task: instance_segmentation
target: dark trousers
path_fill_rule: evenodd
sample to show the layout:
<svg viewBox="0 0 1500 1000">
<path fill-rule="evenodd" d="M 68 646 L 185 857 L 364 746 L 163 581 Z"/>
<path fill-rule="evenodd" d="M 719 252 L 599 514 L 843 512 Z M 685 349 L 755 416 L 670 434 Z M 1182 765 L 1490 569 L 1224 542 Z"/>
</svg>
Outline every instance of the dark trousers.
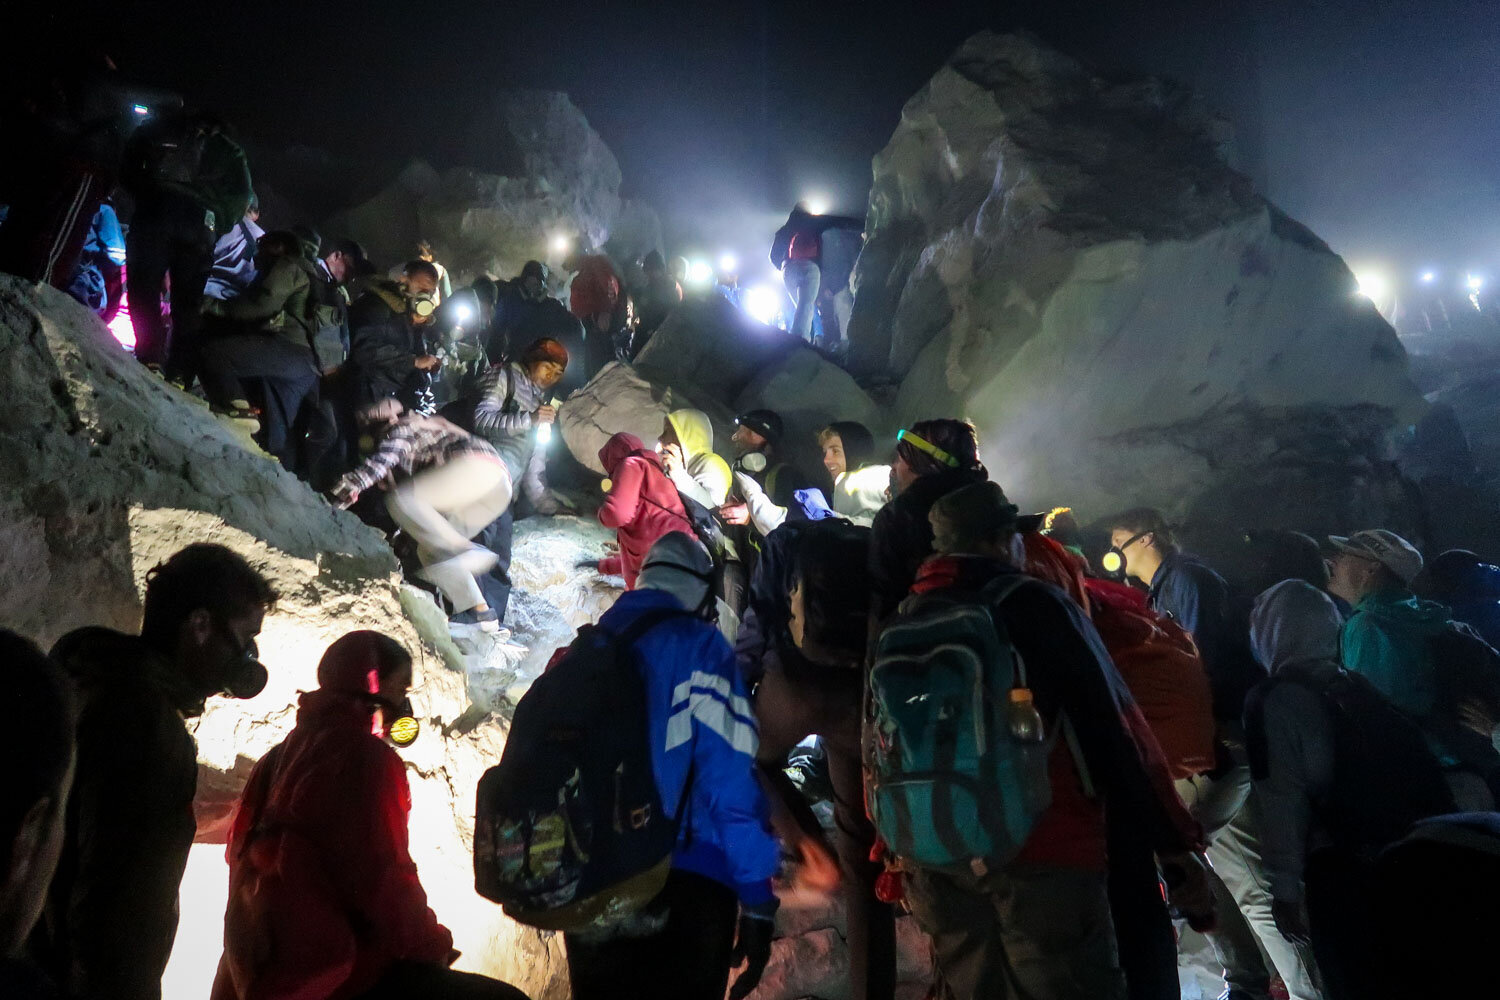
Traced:
<svg viewBox="0 0 1500 1000">
<path fill-rule="evenodd" d="M 893 907 L 876 899 L 873 887 L 884 866 L 868 859 L 877 835 L 866 814 L 859 740 L 861 681 L 857 671 L 830 671 L 812 667 L 788 670 L 775 653 L 765 656 L 765 673 L 755 693 L 755 709 L 760 725 L 759 761 L 778 767 L 792 747 L 811 734 L 823 738 L 834 796 L 835 848 L 843 874 L 847 913 L 847 944 L 849 951 L 851 1000 L 892 1000 L 896 976 L 895 916 Z"/>
<path fill-rule="evenodd" d="M 729 962 L 738 923 L 738 904 L 733 890 L 703 876 L 673 870 L 665 888 L 650 910 L 666 909 L 665 925 L 654 933 L 637 937 L 616 936 L 597 942 L 569 932 L 565 940 L 573 1000 L 724 1000 L 730 970 Z"/>
<path fill-rule="evenodd" d="M 238 334 L 215 339 L 204 347 L 200 356 L 200 371 L 205 394 L 214 406 L 225 409 L 234 401 L 247 399 L 243 379 L 261 379 L 265 389 L 262 422 L 265 449 L 286 467 L 295 471 L 300 468 L 301 442 L 295 431 L 307 425 L 298 419 L 306 405 L 315 405 L 318 380 L 310 349 L 293 344 L 278 336 L 262 334 Z"/>
<path fill-rule="evenodd" d="M 725 560 L 722 565 L 722 598 L 737 617 L 743 619 L 748 595 L 748 580 L 744 564 L 736 560 Z"/>
<path fill-rule="evenodd" d="M 361 995 L 358 1000 L 466 1000 L 527 1000 L 525 994 L 509 984 L 482 976 L 420 963 L 402 962 L 394 966 L 374 988 Z"/>
<path fill-rule="evenodd" d="M 1121 968 L 1124 972 L 1130 1000 L 1179 1000 L 1181 994 L 1177 966 L 1177 942 L 1170 915 L 1164 900 L 1152 846 L 1140 836 L 1140 831 L 1122 822 L 1109 824 L 1108 835 L 1109 868 L 1107 885 Z"/>
<path fill-rule="evenodd" d="M 497 562 L 489 571 L 477 578 L 486 605 L 496 612 L 501 623 L 505 621 L 512 585 L 509 571 L 512 555 L 515 499 L 502 515 L 488 525 L 475 537 L 474 542 L 488 549 L 497 556 Z"/>
<path fill-rule="evenodd" d="M 1381 923 L 1375 915 L 1379 901 L 1373 865 L 1343 851 L 1331 848 L 1315 851 L 1309 858 L 1304 875 L 1309 927 L 1315 956 L 1327 1000 L 1377 1000 L 1388 996 L 1382 971 Z"/>
<path fill-rule="evenodd" d="M 131 318 L 137 341 L 135 352 L 141 362 L 162 365 L 169 378 L 190 378 L 196 375 L 204 288 L 213 263 L 214 233 L 206 224 L 205 210 L 186 196 L 165 195 L 139 207 L 127 233 L 127 283 Z M 170 278 L 170 327 L 163 318 L 160 307 L 163 285 Z"/>
</svg>

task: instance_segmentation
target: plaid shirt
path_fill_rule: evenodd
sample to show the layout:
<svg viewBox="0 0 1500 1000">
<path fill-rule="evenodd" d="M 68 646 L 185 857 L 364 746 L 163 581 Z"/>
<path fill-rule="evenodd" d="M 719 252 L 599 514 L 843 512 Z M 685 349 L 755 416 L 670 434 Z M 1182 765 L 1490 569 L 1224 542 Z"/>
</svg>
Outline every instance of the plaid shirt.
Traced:
<svg viewBox="0 0 1500 1000">
<path fill-rule="evenodd" d="M 360 466 L 344 475 L 332 491 L 340 500 L 350 504 L 363 491 L 400 473 L 406 478 L 430 466 L 444 463 L 456 454 L 471 453 L 490 456 L 499 461 L 499 456 L 490 444 L 465 432 L 444 419 L 408 413 L 400 417 L 387 433 L 374 453 Z"/>
</svg>

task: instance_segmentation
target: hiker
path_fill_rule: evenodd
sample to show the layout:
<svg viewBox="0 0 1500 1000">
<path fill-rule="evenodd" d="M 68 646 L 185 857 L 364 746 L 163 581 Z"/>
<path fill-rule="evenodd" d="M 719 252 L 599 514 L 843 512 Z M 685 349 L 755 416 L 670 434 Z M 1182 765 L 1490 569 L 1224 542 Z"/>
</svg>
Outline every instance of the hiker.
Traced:
<svg viewBox="0 0 1500 1000">
<path fill-rule="evenodd" d="M 1196 918 L 1211 909 L 1198 828 L 1170 793 L 1164 761 L 1148 731 L 1126 719 L 1139 714 L 1081 608 L 1054 589 L 1020 573 L 1017 532 L 1039 527 L 1040 518 L 1022 518 L 997 484 L 982 482 L 956 490 L 934 503 L 929 517 L 937 554 L 923 563 L 900 615 L 880 633 L 869 681 L 874 739 L 867 755 L 867 791 L 876 828 L 902 863 L 907 901 L 920 926 L 932 936 L 943 981 L 956 999 L 1017 997 L 1122 998 L 1126 995 L 1107 898 L 1105 810 L 1145 830 L 1162 863 L 1177 906 Z M 931 756 L 944 742 L 915 736 L 931 725 L 973 732 L 979 708 L 994 713 L 982 730 L 988 743 L 944 765 Z M 993 760 L 1004 810 L 979 821 L 964 783 L 984 760 Z M 903 784 L 902 775 L 953 769 L 955 783 Z M 972 684 L 1010 684 L 1009 699 L 974 700 Z M 971 678 L 953 669 L 977 655 L 987 674 Z M 999 658 L 985 652 L 997 642 L 1015 656 Z"/>
<path fill-rule="evenodd" d="M 720 517 L 728 524 L 750 529 L 739 533 L 752 548 L 786 519 L 795 491 L 812 488 L 826 489 L 825 485 L 807 475 L 784 456 L 783 447 L 785 433 L 781 415 L 769 410 L 752 410 L 735 417 L 736 429 L 730 440 L 737 456 L 734 467 L 735 485 L 729 500 L 719 510 Z"/>
<path fill-rule="evenodd" d="M 1455 549 L 1443 552 L 1425 564 L 1421 572 L 1412 580 L 1412 589 L 1420 597 L 1449 607 L 1453 619 L 1469 625 L 1491 646 L 1500 645 L 1500 567 L 1483 560 L 1473 552 Z"/>
<path fill-rule="evenodd" d="M 1152 508 L 1135 508 L 1110 518 L 1111 555 L 1118 564 L 1116 571 L 1147 586 L 1149 608 L 1173 620 L 1191 636 L 1200 653 L 1213 696 L 1218 762 L 1213 769 L 1176 781 L 1180 797 L 1206 829 L 1211 881 L 1218 901 L 1215 930 L 1209 936 L 1231 991 L 1249 997 L 1267 997 L 1272 976 L 1279 971 L 1292 984 L 1302 977 L 1298 970 L 1269 968 L 1262 953 L 1285 949 L 1269 922 L 1253 923 L 1247 915 L 1267 909 L 1254 809 L 1250 806 L 1251 782 L 1241 723 L 1246 695 L 1266 674 L 1250 653 L 1246 626 L 1233 617 L 1228 586 L 1222 577 L 1199 558 L 1182 549 L 1162 514 Z"/>
<path fill-rule="evenodd" d="M 634 590 L 639 571 L 651 546 L 666 534 L 677 531 L 693 534 L 694 530 L 675 488 L 662 469 L 660 457 L 633 434 L 622 432 L 613 435 L 599 451 L 599 459 L 612 483 L 598 513 L 600 524 L 616 529 L 619 552 L 599 560 L 598 571 L 604 575 L 623 575 L 627 590 Z"/>
<path fill-rule="evenodd" d="M 764 771 L 779 771 L 791 750 L 807 737 L 817 735 L 826 757 L 834 810 L 835 847 L 844 878 L 850 970 L 850 996 L 862 1000 L 890 1000 L 895 988 L 895 931 L 893 907 L 876 898 L 875 884 L 884 867 L 870 858 L 876 835 L 865 812 L 860 745 L 860 703 L 867 634 L 869 591 L 848 585 L 849 568 L 861 565 L 869 546 L 869 529 L 835 517 L 824 506 L 825 517 L 787 522 L 771 534 L 752 591 L 764 590 L 761 600 L 751 599 L 764 617 L 759 642 L 752 639 L 736 643 L 736 654 L 748 675 L 757 679 L 754 704 L 762 735 L 759 758 Z M 821 840 L 820 829 L 805 834 Z"/>
<path fill-rule="evenodd" d="M 76 714 L 72 689 L 62 671 L 31 642 L 10 631 L 0 629 L 0 675 L 13 713 L 6 726 L 13 740 L 7 793 L 0 807 L 0 959 L 0 994 L 15 1000 L 48 1000 L 58 996 L 54 985 L 25 957 L 26 943 L 43 910 L 63 842 L 67 805 L 74 774 Z"/>
<path fill-rule="evenodd" d="M 713 451 L 713 427 L 706 413 L 692 409 L 681 409 L 668 413 L 659 440 L 663 467 L 680 493 L 707 508 L 716 509 L 725 503 L 732 481 L 732 474 L 727 463 Z"/>
<path fill-rule="evenodd" d="M 886 503 L 890 479 L 890 466 L 877 463 L 873 437 L 868 429 L 855 421 L 838 421 L 819 431 L 818 443 L 823 452 L 824 467 L 833 480 L 832 505 L 835 512 L 859 524 L 872 525 L 875 516 Z"/>
<path fill-rule="evenodd" d="M 277 597 L 272 587 L 242 557 L 222 546 L 198 542 L 181 550 L 147 574 L 140 636 L 132 636 L 101 627 L 80 628 L 59 640 L 51 655 L 73 678 L 79 693 L 78 760 L 62 853 L 37 938 L 37 960 L 67 996 L 157 1000 L 177 929 L 179 887 L 196 830 L 193 806 L 198 777 L 197 746 L 186 722 L 201 715 L 210 696 L 252 698 L 265 687 L 267 671 L 257 660 L 255 638 Z"/>
<path fill-rule="evenodd" d="M 496 562 L 495 554 L 471 539 L 502 515 L 511 503 L 512 485 L 505 465 L 492 446 L 441 418 L 404 412 L 399 400 L 386 399 L 361 412 L 361 423 L 379 444 L 361 466 L 345 474 L 330 492 L 330 500 L 343 510 L 353 505 L 363 493 L 376 485 L 387 490 L 384 505 L 392 520 L 416 542 L 422 577 L 435 585 L 449 604 L 451 616 L 466 613 L 489 632 L 498 627 L 498 613 L 487 605 L 476 576 L 489 570 Z"/>
<path fill-rule="evenodd" d="M 396 640 L 375 631 L 354 631 L 331 643 L 317 666 L 318 689 L 299 695 L 296 723 L 290 735 L 256 763 L 242 793 L 228 840 L 229 898 L 225 921 L 225 944 L 211 1000 L 247 1000 L 252 997 L 426 997 L 459 1000 L 524 1000 L 522 993 L 505 984 L 448 968 L 456 958 L 452 935 L 431 910 L 408 849 L 408 820 L 412 802 L 403 760 L 386 742 L 398 718 L 411 723 L 408 694 L 413 681 L 412 658 Z"/>
<path fill-rule="evenodd" d="M 663 811 L 679 818 L 679 831 L 666 886 L 637 927 L 610 933 L 569 932 L 565 937 L 573 998 L 577 1000 L 647 996 L 664 1000 L 723 1000 L 731 968 L 745 963 L 728 996 L 741 1000 L 755 988 L 768 959 L 777 903 L 770 881 L 779 865 L 779 849 L 768 828 L 766 800 L 754 773 L 757 733 L 746 690 L 726 641 L 703 616 L 712 605 L 712 560 L 692 535 L 678 531 L 664 534 L 646 554 L 636 587 L 622 596 L 597 624 L 602 637 L 621 636 L 643 625 L 650 625 L 630 643 L 632 658 L 645 682 L 647 720 L 653 771 Z"/>
<path fill-rule="evenodd" d="M 416 408 L 440 359 L 428 352 L 424 332 L 433 323 L 440 300 L 437 271 L 430 262 L 413 261 L 406 264 L 401 281 L 373 280 L 349 308 L 348 320 L 350 331 L 349 380 L 350 404 L 355 411 L 386 398 L 398 398 L 408 410 Z"/>
<path fill-rule="evenodd" d="M 873 525 L 868 577 L 873 591 L 872 622 L 882 621 L 892 613 L 909 592 L 920 565 L 932 552 L 932 530 L 928 516 L 933 502 L 957 488 L 989 479 L 987 471 L 980 458 L 975 426 L 965 420 L 937 419 L 919 422 L 898 432 L 890 484 L 893 499 L 877 513 Z"/>
<path fill-rule="evenodd" d="M 1299 950 L 1309 971 L 1314 964 L 1306 952 L 1311 946 L 1331 1000 L 1375 995 L 1380 956 L 1369 953 L 1373 942 L 1371 866 L 1378 851 L 1405 835 L 1419 818 L 1453 811 L 1453 802 L 1423 734 L 1362 677 L 1342 670 L 1338 658 L 1342 618 L 1329 596 L 1302 580 L 1285 580 L 1260 594 L 1252 611 L 1251 634 L 1256 655 L 1270 669 L 1270 677 L 1252 693 L 1245 716 L 1261 822 L 1264 868 L 1272 898 L 1271 915 L 1283 938 Z M 1307 993 L 1307 986 L 1287 981 L 1290 994 Z"/>
</svg>

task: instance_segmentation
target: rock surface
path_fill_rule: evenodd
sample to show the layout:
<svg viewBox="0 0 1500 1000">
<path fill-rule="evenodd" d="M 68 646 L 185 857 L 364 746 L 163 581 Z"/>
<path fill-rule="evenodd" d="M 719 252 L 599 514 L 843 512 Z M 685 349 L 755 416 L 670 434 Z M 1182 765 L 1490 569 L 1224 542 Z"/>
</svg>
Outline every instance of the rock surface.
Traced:
<svg viewBox="0 0 1500 1000">
<path fill-rule="evenodd" d="M 359 239 L 382 266 L 409 260 L 418 239 L 426 239 L 458 283 L 486 272 L 501 278 L 515 277 L 529 258 L 557 263 L 561 256 L 551 246 L 558 236 L 585 247 L 611 245 L 620 255 L 636 256 L 661 246 L 661 224 L 654 211 L 643 203 L 621 201 L 621 173 L 614 155 L 564 93 L 538 90 L 503 90 L 477 111 L 469 130 L 465 166 L 439 171 L 420 161 L 410 164 L 374 197 L 333 217 L 324 227 L 327 232 Z"/>
<path fill-rule="evenodd" d="M 195 847 L 182 894 L 181 938 L 167 976 L 166 997 L 206 997 L 221 946 L 225 877 L 221 826 L 252 762 L 285 736 L 293 721 L 296 693 L 316 687 L 315 664 L 328 643 L 351 629 L 373 628 L 394 636 L 417 656 L 417 682 L 412 695 L 425 735 L 405 753 L 413 795 L 411 846 L 435 911 L 455 931 L 462 967 L 500 975 L 538 998 L 567 995 L 560 943 L 519 928 L 471 890 L 472 788 L 504 747 L 504 718 L 470 713 L 460 661 L 448 665 L 437 648 L 452 645 L 408 616 L 395 560 L 383 538 L 347 513 L 337 512 L 268 458 L 248 452 L 200 404 L 162 382 L 124 353 L 94 316 L 61 293 L 0 275 L 0 368 L 10 396 L 0 421 L 0 565 L 0 621 L 46 646 L 72 628 L 96 623 L 127 630 L 138 629 L 144 573 L 185 544 L 215 541 L 237 550 L 272 580 L 281 597 L 258 642 L 272 679 L 261 696 L 242 702 L 215 699 L 195 727 L 200 750 L 202 843 Z"/>
<path fill-rule="evenodd" d="M 580 462 L 601 473 L 596 452 L 612 432 L 622 430 L 638 434 L 648 445 L 657 440 L 665 413 L 687 405 L 705 411 L 714 422 L 716 452 L 732 460 L 729 442 L 735 414 L 756 408 L 770 408 L 782 414 L 792 457 L 807 470 L 818 470 L 822 459 L 815 442 L 816 432 L 833 420 L 857 420 L 880 434 L 888 424 L 874 403 L 847 373 L 795 338 L 754 321 L 719 296 L 686 300 L 655 333 L 632 365 L 611 365 L 566 402 L 559 419 L 570 450 Z"/>
<path fill-rule="evenodd" d="M 1356 298 L 1350 270 L 1321 241 L 1254 193 L 1220 155 L 1227 131 L 1185 94 L 1158 82 L 1110 84 L 1028 38 L 984 33 L 971 38 L 907 105 L 891 142 L 877 157 L 851 333 L 856 368 L 901 378 L 893 415 L 899 421 L 953 413 L 974 419 L 991 472 L 1025 506 L 1066 503 L 1090 518 L 1136 503 L 1161 506 L 1173 517 L 1234 527 L 1266 521 L 1320 531 L 1380 522 L 1413 531 L 1417 520 L 1389 457 L 1388 433 L 1422 412 L 1401 345 L 1368 301 Z"/>
</svg>

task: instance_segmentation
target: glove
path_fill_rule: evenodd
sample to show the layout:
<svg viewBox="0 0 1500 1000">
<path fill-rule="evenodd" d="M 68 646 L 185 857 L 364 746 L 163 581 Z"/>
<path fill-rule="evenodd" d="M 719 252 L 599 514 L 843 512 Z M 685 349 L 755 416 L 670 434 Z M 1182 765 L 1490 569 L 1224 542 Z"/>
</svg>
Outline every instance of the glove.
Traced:
<svg viewBox="0 0 1500 1000">
<path fill-rule="evenodd" d="M 736 943 L 730 959 L 732 969 L 744 963 L 745 967 L 735 980 L 729 994 L 729 1000 L 743 1000 L 756 989 L 768 963 L 775 924 L 776 900 L 753 907 L 742 907 Z"/>
</svg>

